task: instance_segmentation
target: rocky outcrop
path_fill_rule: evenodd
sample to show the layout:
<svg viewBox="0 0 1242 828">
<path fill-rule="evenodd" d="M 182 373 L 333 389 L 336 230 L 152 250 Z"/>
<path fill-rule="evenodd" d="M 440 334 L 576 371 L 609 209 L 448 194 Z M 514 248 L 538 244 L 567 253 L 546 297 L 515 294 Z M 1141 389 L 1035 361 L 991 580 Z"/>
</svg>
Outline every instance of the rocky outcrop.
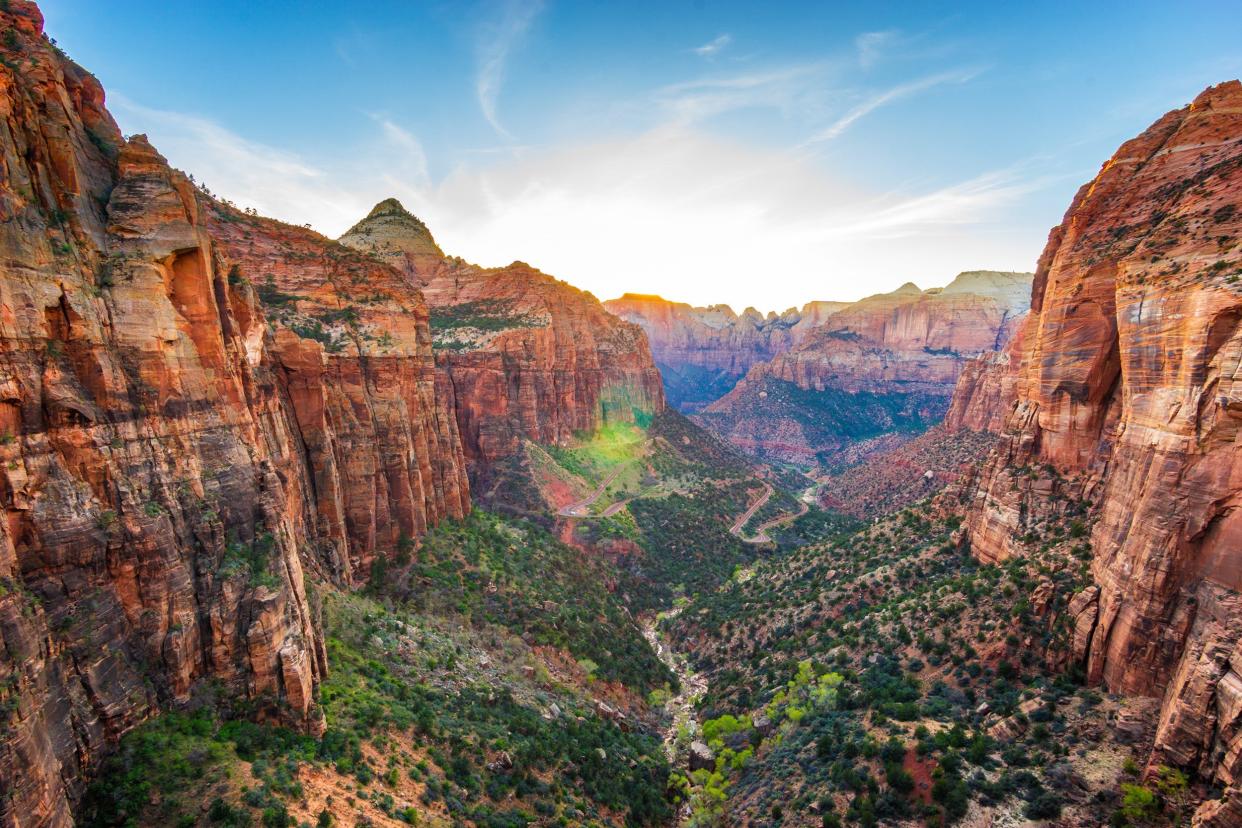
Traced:
<svg viewBox="0 0 1242 828">
<path fill-rule="evenodd" d="M 908 283 L 892 293 L 871 296 L 831 315 L 788 352 L 754 366 L 729 394 L 702 410 L 702 421 L 743 449 L 762 455 L 800 463 L 823 461 L 856 441 L 895 431 L 920 431 L 944 416 L 963 368 L 980 355 L 995 352 L 1009 340 L 1026 310 L 1032 274 L 977 271 L 960 274 L 948 287 L 924 291 Z M 849 407 L 863 415 L 857 424 L 844 418 L 840 408 Z"/>
<path fill-rule="evenodd" d="M 61 55 L 42 33 L 42 18 L 33 3 L 10 0 L 0 14 L 0 263 L 0 589 L 0 688 L 5 736 L 0 742 L 0 822 L 11 826 L 72 825 L 71 807 L 96 764 L 123 733 L 164 707 L 186 703 L 209 681 L 222 704 L 236 703 L 259 716 L 318 733 L 324 724 L 313 697 L 327 661 L 306 585 L 315 579 L 359 579 L 369 560 L 443 515 L 463 514 L 469 499 L 447 391 L 437 386 L 425 305 L 403 274 L 303 232 L 239 216 L 212 203 L 138 135 L 126 141 L 107 112 L 98 81 Z M 351 290 L 367 305 L 353 318 L 344 299 Z"/>
<path fill-rule="evenodd" d="M 347 583 L 362 579 L 376 555 L 391 555 L 404 540 L 418 537 L 443 517 L 461 517 L 469 510 L 469 486 L 451 389 L 436 373 L 425 301 L 403 273 L 308 230 L 241 213 L 214 203 L 206 211 L 212 236 L 230 264 L 229 280 L 253 286 L 273 332 L 267 346 L 294 420 L 298 460 L 311 475 L 309 491 L 315 506 L 313 532 L 333 573 Z"/>
<path fill-rule="evenodd" d="M 1232 787 L 1242 783 L 1242 560 L 1242 448 L 1242 390 L 1237 383 L 1242 344 L 1242 84 L 1233 81 L 1206 90 L 1190 106 L 1165 115 L 1142 135 L 1124 144 L 1075 198 L 1062 224 L 1053 230 L 1037 271 L 1031 317 L 1010 364 L 1017 396 L 1003 438 L 974 487 L 966 535 L 976 556 L 991 561 L 1022 553 L 1025 528 L 1070 500 L 1088 499 L 1099 516 L 1091 535 L 1096 590 L 1074 607 L 1075 641 L 1090 679 L 1120 693 L 1158 696 L 1163 702 L 1155 750 L 1157 760 L 1189 767 Z M 1216 803 L 1201 813 L 1205 825 L 1235 806 Z"/>
<path fill-rule="evenodd" d="M 1017 389 L 1014 361 L 1021 357 L 1024 326 L 1019 321 L 1012 336 L 1001 350 L 986 352 L 966 362 L 959 375 L 944 420 L 945 427 L 950 431 L 966 430 L 997 433 L 1001 431 L 1016 401 Z"/>
<path fill-rule="evenodd" d="M 749 307 L 740 316 L 726 305 L 699 307 L 666 300 L 658 296 L 628 293 L 603 304 L 611 312 L 644 328 L 671 402 L 683 412 L 695 412 L 722 396 L 756 363 L 765 362 L 786 351 L 803 338 L 809 330 L 849 304 L 842 302 L 813 301 L 801 309 L 791 308 L 779 315 L 771 311 L 766 317 Z"/>
<path fill-rule="evenodd" d="M 514 454 L 525 440 L 559 444 L 609 422 L 642 420 L 664 408 L 664 394 L 643 330 L 608 313 L 594 297 L 519 261 L 502 268 L 481 268 L 440 254 L 426 227 L 391 199 L 381 203 L 340 242 L 395 264 L 421 290 L 430 306 L 437 365 L 452 394 L 463 446 L 475 472 L 483 479 L 495 462 Z"/>
</svg>

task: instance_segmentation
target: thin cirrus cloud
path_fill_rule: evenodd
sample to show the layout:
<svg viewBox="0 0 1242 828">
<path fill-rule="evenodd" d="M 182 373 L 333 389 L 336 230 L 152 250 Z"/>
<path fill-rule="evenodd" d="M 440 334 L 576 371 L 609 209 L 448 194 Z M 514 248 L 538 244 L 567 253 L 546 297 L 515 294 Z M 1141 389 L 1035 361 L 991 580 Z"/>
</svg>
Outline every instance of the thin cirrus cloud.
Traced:
<svg viewBox="0 0 1242 828">
<path fill-rule="evenodd" d="M 728 75 L 715 75 L 669 84 L 654 91 L 652 100 L 668 120 L 676 123 L 687 124 L 703 120 L 719 114 L 752 107 L 774 108 L 784 110 L 814 111 L 822 106 L 823 91 L 831 65 L 828 61 L 812 61 L 804 63 Z"/>
<path fill-rule="evenodd" d="M 860 66 L 865 69 L 869 69 L 880 61 L 886 51 L 897 39 L 899 34 L 895 31 L 889 30 L 862 33 L 855 38 L 855 45 Z"/>
<path fill-rule="evenodd" d="M 876 110 L 900 100 L 941 85 L 966 83 L 979 75 L 982 69 L 963 69 L 936 74 L 897 85 L 869 97 L 842 115 L 826 127 L 814 133 L 801 146 L 806 146 L 830 141 L 840 136 L 857 122 Z"/>
<path fill-rule="evenodd" d="M 694 48 L 692 51 L 701 57 L 709 58 L 715 56 L 731 44 L 733 39 L 731 35 L 727 33 L 723 33 L 710 41 L 700 46 Z"/>
<path fill-rule="evenodd" d="M 969 266 L 1023 267 L 1031 253 L 979 229 L 984 223 L 1003 224 L 1007 208 L 1040 183 L 1027 169 L 985 172 L 957 182 L 905 183 L 890 192 L 829 165 L 806 148 L 835 139 L 872 113 L 939 86 L 970 81 L 979 70 L 961 69 L 916 78 L 867 96 L 855 91 L 859 64 L 875 64 L 893 44 L 891 32 L 860 35 L 849 50 L 792 64 L 770 64 L 732 73 L 710 72 L 640 92 L 627 105 L 635 120 L 589 138 L 518 147 L 497 111 L 508 68 L 543 9 L 543 3 L 506 0 L 487 28 L 474 30 L 478 105 L 490 129 L 504 139 L 504 147 L 476 150 L 460 146 L 441 149 L 433 166 L 450 171 L 436 179 L 422 141 L 385 112 L 362 112 L 362 139 L 313 158 L 254 142 L 206 118 L 117 101 L 122 124 L 148 132 L 175 165 L 194 171 L 217 192 L 261 213 L 339 235 L 382 199 L 395 196 L 428 222 L 444 250 L 490 266 L 522 258 L 605 299 L 627 290 L 672 293 L 674 298 L 699 303 L 757 304 L 757 290 L 768 310 L 824 298 L 854 299 L 912 278 L 934 284 Z M 734 140 L 719 116 L 753 109 L 776 110 L 785 132 L 764 143 Z M 692 51 L 708 59 L 730 45 L 724 34 Z M 960 261 L 963 248 L 973 250 L 971 262 Z"/>
<path fill-rule="evenodd" d="M 483 116 L 499 136 L 506 139 L 515 137 L 502 124 L 498 114 L 498 99 L 504 83 L 507 64 L 512 52 L 521 42 L 544 7 L 542 0 L 503 0 L 494 14 L 487 16 L 492 22 L 485 25 L 480 29 L 476 44 L 477 71 L 476 76 L 476 94 Z"/>
</svg>

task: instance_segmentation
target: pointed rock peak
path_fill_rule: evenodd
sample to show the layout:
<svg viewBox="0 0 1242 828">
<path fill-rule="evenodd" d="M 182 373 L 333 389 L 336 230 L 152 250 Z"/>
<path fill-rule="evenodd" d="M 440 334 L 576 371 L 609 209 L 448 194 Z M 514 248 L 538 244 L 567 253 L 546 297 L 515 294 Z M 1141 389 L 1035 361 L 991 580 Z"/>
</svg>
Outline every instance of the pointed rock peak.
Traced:
<svg viewBox="0 0 1242 828">
<path fill-rule="evenodd" d="M 404 207 L 398 199 L 390 197 L 376 204 L 367 216 L 368 219 L 380 216 L 387 215 L 408 216 L 406 217 L 415 218 Z"/>
<path fill-rule="evenodd" d="M 896 294 L 921 294 L 923 291 L 916 285 L 912 282 L 907 282 L 893 292 Z"/>
<path fill-rule="evenodd" d="M 425 223 L 406 210 L 397 198 L 387 198 L 374 206 L 367 216 L 339 239 L 342 244 L 380 256 L 404 255 L 444 257 Z"/>
</svg>

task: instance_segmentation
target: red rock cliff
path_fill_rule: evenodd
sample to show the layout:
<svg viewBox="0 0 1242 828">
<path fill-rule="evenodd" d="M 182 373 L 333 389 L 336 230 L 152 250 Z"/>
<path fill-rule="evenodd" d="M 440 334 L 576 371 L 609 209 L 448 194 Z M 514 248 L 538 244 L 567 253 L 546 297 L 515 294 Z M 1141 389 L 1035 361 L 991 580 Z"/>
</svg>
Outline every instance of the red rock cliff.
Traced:
<svg viewBox="0 0 1242 828">
<path fill-rule="evenodd" d="M 315 534 L 330 544 L 333 570 L 347 581 L 360 579 L 376 555 L 391 554 L 403 538 L 417 538 L 442 517 L 461 517 L 469 508 L 469 487 L 450 387 L 437 379 L 425 301 L 409 278 L 395 269 L 307 230 L 214 205 L 208 212 L 212 235 L 231 264 L 230 279 L 253 284 L 274 333 L 268 346 L 291 409 L 316 508 Z"/>
<path fill-rule="evenodd" d="M 630 420 L 664 409 L 663 388 L 642 329 L 608 313 L 594 297 L 519 261 L 502 268 L 483 269 L 442 255 L 424 225 L 391 199 L 377 205 L 370 215 L 342 237 L 341 242 L 395 265 L 421 288 L 431 308 L 431 324 L 440 371 L 452 390 L 462 441 L 468 458 L 480 469 L 515 452 L 524 438 L 554 444 L 613 420 Z"/>
<path fill-rule="evenodd" d="M 70 826 L 71 808 L 96 762 L 121 735 L 161 707 L 187 701 L 206 678 L 263 715 L 314 731 L 323 725 L 311 693 L 327 667 L 303 573 L 348 580 L 354 568 L 443 515 L 463 513 L 468 496 L 453 419 L 436 383 L 424 305 L 402 274 L 372 262 L 364 272 L 368 285 L 354 286 L 355 254 L 307 234 L 265 222 L 228 219 L 140 136 L 125 141 L 107 111 L 98 81 L 53 49 L 34 4 L 12 0 L 0 12 L 0 29 L 13 31 L 0 48 L 0 502 L 0 688 L 6 733 L 0 744 L 0 823 L 27 826 Z M 282 316 L 271 331 L 259 294 L 281 299 L 279 287 L 246 275 L 261 264 L 287 287 L 308 294 L 280 309 L 292 321 L 325 313 L 298 336 Z M 349 318 L 342 296 L 365 291 L 368 308 Z M 329 349 L 338 331 L 353 338 Z"/>
<path fill-rule="evenodd" d="M 1215 825 L 1238 824 L 1242 813 L 1242 586 L 1242 386 L 1237 385 L 1242 345 L 1242 84 L 1233 81 L 1204 91 L 1189 107 L 1169 113 L 1117 151 L 1094 180 L 1080 190 L 1060 226 L 1053 230 L 1038 269 L 1031 316 L 1012 365 L 1017 401 L 1006 423 L 1006 435 L 980 477 L 966 531 L 975 554 L 988 561 L 1021 553 L 1026 528 L 1069 498 L 1089 498 L 1099 515 L 1091 536 L 1095 585 L 1073 602 L 1076 647 L 1090 678 L 1117 692 L 1157 696 L 1163 700 L 1155 759 L 1197 770 L 1233 788 L 1226 801 L 1205 804 L 1198 818 Z"/>
<path fill-rule="evenodd" d="M 867 418 L 877 423 L 867 437 L 889 430 L 923 427 L 944 415 L 963 367 L 980 354 L 990 353 L 1005 345 L 1027 308 L 1031 274 L 977 271 L 963 273 L 946 288 L 923 291 L 910 283 L 891 293 L 868 297 L 833 314 L 807 333 L 799 344 L 769 362 L 756 364 L 732 391 L 703 410 L 703 422 L 744 449 L 799 462 L 812 462 L 816 456 L 843 448 L 865 432 L 858 424 L 823 423 L 824 417 L 813 411 L 821 394 L 825 408 L 835 409 L 852 404 L 872 406 Z M 780 389 L 782 384 L 811 393 L 792 395 Z M 770 416 L 756 416 L 765 409 Z"/>
<path fill-rule="evenodd" d="M 770 312 L 766 317 L 751 307 L 739 315 L 726 305 L 699 307 L 669 301 L 657 296 L 626 294 L 603 304 L 608 311 L 643 328 L 650 342 L 654 357 L 662 372 L 671 401 L 684 411 L 697 411 L 724 394 L 756 363 L 765 362 L 788 350 L 805 336 L 809 330 L 849 304 L 842 302 L 811 302 L 801 310 L 792 308 L 779 315 Z"/>
</svg>

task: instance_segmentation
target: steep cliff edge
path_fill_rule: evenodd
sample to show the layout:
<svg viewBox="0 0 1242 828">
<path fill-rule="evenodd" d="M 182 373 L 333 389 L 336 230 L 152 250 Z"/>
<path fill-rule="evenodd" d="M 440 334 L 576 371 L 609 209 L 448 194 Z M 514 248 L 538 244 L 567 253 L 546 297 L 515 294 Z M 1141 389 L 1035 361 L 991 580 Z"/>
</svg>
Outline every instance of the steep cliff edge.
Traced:
<svg viewBox="0 0 1242 828">
<path fill-rule="evenodd" d="M 819 301 L 807 303 L 802 309 L 790 308 L 780 315 L 770 312 L 766 317 L 749 307 L 739 315 L 726 305 L 696 307 L 655 296 L 628 293 L 619 298 L 606 301 L 604 307 L 621 318 L 639 325 L 646 332 L 655 360 L 661 371 L 670 403 L 686 413 L 696 412 L 728 392 L 753 365 L 770 360 L 794 346 L 810 330 L 850 303 Z"/>
<path fill-rule="evenodd" d="M 1170 113 L 1121 148 L 1076 196 L 1061 225 L 1053 230 L 1036 274 L 1032 313 L 1008 367 L 1017 393 L 1001 442 L 969 492 L 973 507 L 965 531 L 975 556 L 990 562 L 1023 553 L 1027 530 L 1074 501 L 1089 500 L 1098 518 L 1091 533 L 1093 586 L 1071 602 L 1075 652 L 1090 679 L 1120 693 L 1157 696 L 1162 702 L 1153 760 L 1193 769 L 1230 787 L 1225 799 L 1203 805 L 1197 818 L 1210 825 L 1234 825 L 1242 818 L 1242 569 L 1242 516 L 1241 388 L 1237 382 L 1242 347 L 1242 84 L 1232 81 L 1206 90 L 1190 106 Z"/>
<path fill-rule="evenodd" d="M 391 555 L 401 543 L 418 537 L 442 517 L 461 517 L 469 510 L 469 483 L 455 415 L 452 390 L 436 373 L 426 303 L 407 277 L 393 268 L 304 229 L 245 214 L 214 203 L 206 207 L 211 234 L 230 264 L 229 280 L 253 285 L 273 332 L 268 347 L 294 419 L 305 464 L 311 474 L 316 511 L 315 534 L 332 548 L 331 570 L 346 582 L 360 580 L 377 554 Z"/>
<path fill-rule="evenodd" d="M 919 432 L 943 417 L 961 371 L 974 357 L 997 350 L 1010 338 L 1026 310 L 1032 274 L 974 271 L 961 274 L 946 288 L 923 291 L 908 283 L 894 292 L 869 297 L 835 313 L 807 333 L 801 343 L 767 363 L 757 363 L 729 394 L 702 410 L 702 422 L 743 449 L 770 458 L 807 464 L 827 460 L 855 442 L 891 432 Z"/>
<path fill-rule="evenodd" d="M 497 461 L 513 455 L 526 439 L 548 444 L 566 442 L 577 432 L 592 431 L 607 423 L 641 420 L 664 409 L 665 394 L 643 330 L 608 313 L 596 298 L 519 261 L 502 268 L 481 268 L 441 254 L 425 225 L 390 198 L 341 238 L 341 243 L 393 264 L 420 288 L 428 303 L 438 369 L 452 393 L 463 447 L 474 472 L 484 479 Z"/>
<path fill-rule="evenodd" d="M 9 0 L 0 17 L 0 298 L 0 568 L 0 684 L 6 734 L 0 745 L 0 822 L 34 826 L 70 826 L 72 805 L 99 761 L 124 733 L 165 706 L 188 702 L 205 686 L 252 715 L 318 733 L 324 721 L 312 697 L 327 662 L 306 575 L 346 582 L 362 575 L 356 568 L 443 515 L 461 515 L 468 507 L 468 490 L 447 404 L 437 395 L 425 306 L 400 273 L 376 263 L 366 273 L 373 300 L 356 327 L 387 326 L 387 346 L 353 340 L 335 354 L 321 338 L 322 328 L 269 330 L 262 299 L 270 284 L 244 276 L 268 251 L 280 248 L 284 263 L 263 262 L 276 277 L 296 272 L 314 310 L 340 307 L 336 292 L 318 280 L 336 246 L 269 223 L 232 221 L 139 136 L 125 140 L 106 111 L 102 87 L 46 40 L 35 4 Z"/>
</svg>

